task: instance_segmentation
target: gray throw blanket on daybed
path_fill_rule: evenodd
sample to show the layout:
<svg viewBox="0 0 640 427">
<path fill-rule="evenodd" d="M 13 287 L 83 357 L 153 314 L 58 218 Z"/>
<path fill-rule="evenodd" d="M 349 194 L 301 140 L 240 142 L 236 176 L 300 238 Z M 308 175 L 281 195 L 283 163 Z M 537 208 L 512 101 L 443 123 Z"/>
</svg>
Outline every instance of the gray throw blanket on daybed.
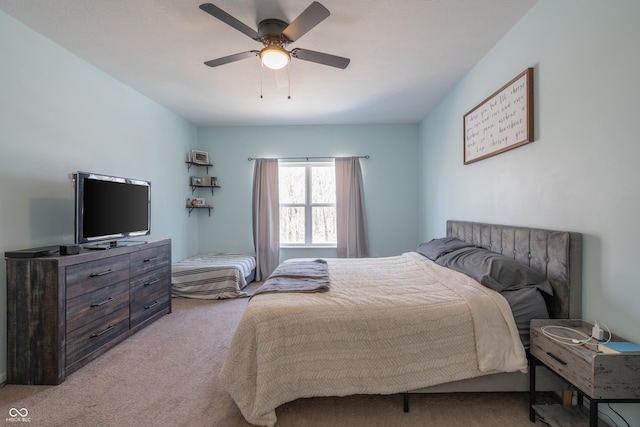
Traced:
<svg viewBox="0 0 640 427">
<path fill-rule="evenodd" d="M 260 288 L 256 290 L 253 296 L 263 293 L 288 292 L 325 292 L 329 290 L 329 278 L 327 261 L 320 259 L 309 261 L 292 261 L 281 263 Z"/>
</svg>

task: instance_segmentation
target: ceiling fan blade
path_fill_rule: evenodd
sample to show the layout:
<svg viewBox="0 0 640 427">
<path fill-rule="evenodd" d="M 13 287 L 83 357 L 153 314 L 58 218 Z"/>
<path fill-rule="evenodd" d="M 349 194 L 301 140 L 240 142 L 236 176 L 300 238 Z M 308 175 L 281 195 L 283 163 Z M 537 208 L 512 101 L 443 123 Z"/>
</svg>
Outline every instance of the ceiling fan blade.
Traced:
<svg viewBox="0 0 640 427">
<path fill-rule="evenodd" d="M 260 51 L 251 50 L 253 51 L 249 51 L 235 54 L 208 61 L 204 62 L 204 64 L 211 67 L 215 67 L 244 59 L 254 56 L 258 56 Z"/>
<path fill-rule="evenodd" d="M 350 64 L 350 59 L 315 51 L 304 49 L 296 48 L 291 51 L 291 55 L 296 58 L 307 61 L 313 62 L 338 68 L 344 69 Z"/>
<path fill-rule="evenodd" d="M 214 5 L 210 3 L 200 4 L 199 8 L 232 27 L 248 36 L 253 39 L 259 41 L 261 37 L 259 33 L 250 27 L 246 25 L 226 12 Z"/>
<path fill-rule="evenodd" d="M 329 10 L 319 3 L 315 1 L 306 9 L 292 22 L 283 30 L 282 34 L 292 42 L 297 40 L 329 16 L 330 14 Z"/>
</svg>

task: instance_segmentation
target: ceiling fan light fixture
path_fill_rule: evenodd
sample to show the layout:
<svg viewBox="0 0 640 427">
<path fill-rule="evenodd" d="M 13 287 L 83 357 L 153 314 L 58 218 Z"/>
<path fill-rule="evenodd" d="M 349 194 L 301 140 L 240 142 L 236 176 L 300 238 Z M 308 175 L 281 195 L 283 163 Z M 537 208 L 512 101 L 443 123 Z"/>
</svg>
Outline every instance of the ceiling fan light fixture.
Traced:
<svg viewBox="0 0 640 427">
<path fill-rule="evenodd" d="M 278 46 L 268 46 L 260 51 L 260 57 L 263 65 L 271 69 L 278 70 L 283 68 L 289 63 L 290 57 L 289 53 L 283 48 Z"/>
</svg>

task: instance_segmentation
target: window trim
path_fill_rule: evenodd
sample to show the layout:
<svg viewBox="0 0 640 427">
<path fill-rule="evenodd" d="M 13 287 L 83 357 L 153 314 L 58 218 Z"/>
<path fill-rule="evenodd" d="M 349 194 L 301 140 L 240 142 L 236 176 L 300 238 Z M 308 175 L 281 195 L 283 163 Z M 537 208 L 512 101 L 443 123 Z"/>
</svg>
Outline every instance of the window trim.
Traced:
<svg viewBox="0 0 640 427">
<path fill-rule="evenodd" d="M 280 248 L 289 249 L 310 248 L 314 249 L 321 248 L 337 248 L 337 241 L 334 243 L 312 243 L 313 234 L 312 219 L 312 209 L 315 207 L 332 207 L 336 210 L 336 203 L 312 203 L 312 167 L 332 167 L 335 173 L 335 160 L 323 161 L 281 161 L 279 163 L 279 167 L 300 167 L 304 166 L 305 170 L 305 203 L 285 203 L 279 202 L 279 208 L 286 207 L 305 207 L 305 243 L 280 242 Z"/>
</svg>

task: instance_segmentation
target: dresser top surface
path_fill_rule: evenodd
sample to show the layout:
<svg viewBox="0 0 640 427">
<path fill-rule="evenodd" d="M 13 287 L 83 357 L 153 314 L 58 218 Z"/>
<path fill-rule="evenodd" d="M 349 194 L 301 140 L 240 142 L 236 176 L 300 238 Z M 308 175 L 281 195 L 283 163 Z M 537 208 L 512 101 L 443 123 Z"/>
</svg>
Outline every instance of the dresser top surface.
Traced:
<svg viewBox="0 0 640 427">
<path fill-rule="evenodd" d="M 69 255 L 60 255 L 31 258 L 6 258 L 6 262 L 53 262 L 60 266 L 68 266 L 91 261 L 107 258 L 118 255 L 131 253 L 164 246 L 171 244 L 171 239 L 150 239 L 143 241 L 130 241 L 125 245 L 115 247 L 107 249 L 90 249 L 82 248 L 79 254 Z"/>
</svg>

